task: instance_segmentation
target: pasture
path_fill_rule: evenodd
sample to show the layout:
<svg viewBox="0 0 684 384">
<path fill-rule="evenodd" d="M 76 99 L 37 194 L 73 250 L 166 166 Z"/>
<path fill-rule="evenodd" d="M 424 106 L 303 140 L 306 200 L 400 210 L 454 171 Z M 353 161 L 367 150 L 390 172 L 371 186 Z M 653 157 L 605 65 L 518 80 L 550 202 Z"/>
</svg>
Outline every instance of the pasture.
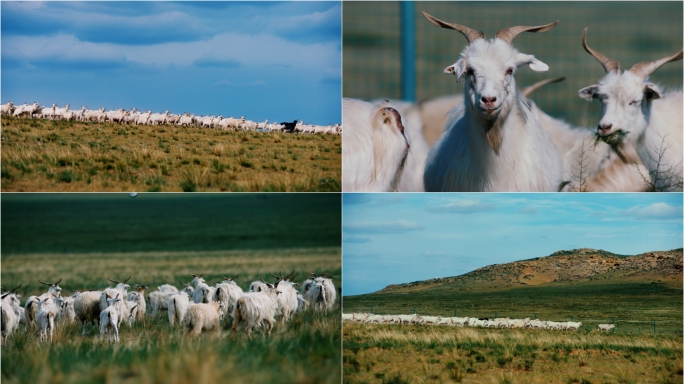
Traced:
<svg viewBox="0 0 684 384">
<path fill-rule="evenodd" d="M 2 191 L 58 191 L 62 192 L 85 191 L 141 191 L 159 192 L 182 191 L 240 191 L 251 192 L 296 191 L 329 192 L 340 191 L 341 169 L 341 135 L 291 134 L 276 132 L 255 132 L 227 131 L 170 125 L 146 126 L 20 118 L 2 116 Z"/>
<path fill-rule="evenodd" d="M 557 321 L 581 321 L 584 325 L 577 331 L 443 327 L 439 326 L 343 324 L 344 349 L 343 353 L 345 382 L 396 382 L 545 383 L 673 383 L 682 381 L 682 294 L 681 281 L 663 280 L 624 280 L 590 281 L 517 288 L 447 288 L 398 294 L 384 293 L 344 297 L 344 313 L 373 311 L 378 314 L 411 314 L 415 308 L 419 315 L 448 316 L 532 318 Z M 596 324 L 612 322 L 614 317 L 616 326 L 615 333 L 598 333 Z M 653 320 L 657 322 L 653 334 Z"/>
<path fill-rule="evenodd" d="M 20 290 L 22 305 L 29 296 L 46 292 L 37 279 L 53 282 L 59 280 L 65 296 L 77 289 L 102 289 L 111 285 L 106 276 L 121 281 L 132 275 L 128 283 L 149 285 L 146 295 L 164 282 L 177 286 L 192 279 L 187 273 L 202 274 L 209 285 L 220 281 L 222 275 L 240 275 L 234 281 L 245 290 L 254 279 L 274 280 L 268 273 L 299 271 L 295 281 L 300 283 L 307 277 L 306 272 L 331 273 L 337 287 L 341 282 L 339 195 L 335 194 L 140 194 L 134 199 L 125 194 L 8 194 L 2 198 L 2 222 L 3 230 L 2 285 L 8 289 L 23 284 Z M 89 327 L 89 335 L 81 336 L 82 327 L 78 322 L 57 327 L 53 343 L 39 343 L 36 328 L 26 333 L 20 328 L 2 348 L 2 383 L 37 382 L 217 383 L 228 379 L 236 383 L 267 382 L 315 382 L 336 383 L 341 381 L 341 330 L 339 305 L 327 313 L 308 311 L 297 313 L 285 324 L 277 323 L 270 337 L 254 332 L 250 341 L 243 333 L 232 341 L 229 318 L 224 319 L 220 338 L 205 334 L 195 339 L 184 337 L 180 326 L 170 327 L 165 310 L 155 318 L 149 317 L 149 305 L 146 319 L 131 328 L 122 323 L 119 345 L 99 340 L 99 330 Z"/>
</svg>

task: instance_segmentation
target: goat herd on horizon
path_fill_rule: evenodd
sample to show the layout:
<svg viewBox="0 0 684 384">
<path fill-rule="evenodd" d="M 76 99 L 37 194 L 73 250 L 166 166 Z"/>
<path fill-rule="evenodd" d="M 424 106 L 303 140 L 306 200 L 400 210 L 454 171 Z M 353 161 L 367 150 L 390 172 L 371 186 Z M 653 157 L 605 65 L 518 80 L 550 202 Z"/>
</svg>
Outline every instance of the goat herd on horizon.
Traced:
<svg viewBox="0 0 684 384">
<path fill-rule="evenodd" d="M 234 340 L 240 326 L 244 326 L 244 331 L 250 339 L 252 329 L 259 328 L 268 337 L 278 317 L 284 325 L 297 312 L 310 310 L 327 312 L 334 308 L 338 295 L 330 275 L 309 273 L 310 277 L 302 282 L 300 293 L 295 287 L 300 284 L 293 282 L 298 273 L 294 271 L 287 276 L 271 274 L 277 281 L 270 283 L 262 279 L 252 282 L 247 290 L 243 291 L 234 281 L 239 275 L 225 278 L 214 286 L 207 285 L 203 275 L 191 275 L 194 279 L 181 290 L 172 285 L 164 283 L 145 297 L 146 285 L 135 285 L 135 291 L 129 292 L 130 285 L 126 284 L 131 277 L 121 282 L 107 278 L 117 285 L 103 290 L 77 291 L 69 297 L 62 296 L 61 279 L 54 283 L 39 282 L 47 286 L 49 291 L 39 296 L 29 296 L 22 308 L 18 290 L 23 284 L 9 290 L 2 288 L 2 344 L 21 327 L 25 332 L 38 327 L 41 342 L 52 341 L 55 327 L 77 321 L 83 325 L 82 335 L 87 335 L 88 323 L 99 324 L 100 338 L 118 343 L 120 325 L 124 322 L 132 329 L 137 322 L 156 317 L 160 311 L 167 311 L 170 326 L 181 325 L 186 335 L 196 336 L 207 330 L 219 336 L 222 322 L 230 317 Z M 149 304 L 150 313 L 146 310 Z"/>
<path fill-rule="evenodd" d="M 516 26 L 498 31 L 493 39 L 486 39 L 483 32 L 463 25 L 443 21 L 423 12 L 428 21 L 436 26 L 461 32 L 468 42 L 456 62 L 443 70 L 465 84 L 463 95 L 427 100 L 416 104 L 386 100 L 373 103 L 352 99 L 343 99 L 343 121 L 345 128 L 343 151 L 343 190 L 348 191 L 523 192 L 579 191 L 627 192 L 652 191 L 682 191 L 682 89 L 664 92 L 647 78 L 663 64 L 682 60 L 682 50 L 658 60 L 641 62 L 622 72 L 620 63 L 591 48 L 587 42 L 587 27 L 583 31 L 581 39 L 585 50 L 600 62 L 607 74 L 599 82 L 579 90 L 579 97 L 590 101 L 596 99 L 603 105 L 603 117 L 592 127 L 576 127 L 547 114 L 526 97 L 535 89 L 556 79 L 535 84 L 529 92 L 518 91 L 514 75 L 519 67 L 526 65 L 535 72 L 547 71 L 549 66 L 532 55 L 519 52 L 512 45 L 513 39 L 522 32 L 542 33 L 552 30 L 560 21 L 538 26 Z M 430 123 L 441 118 L 440 138 L 431 146 L 423 135 Z M 595 38 L 600 38 L 600 31 L 595 31 Z M 446 110 L 443 106 L 445 101 L 450 104 Z"/>
<path fill-rule="evenodd" d="M 332 124 L 325 126 L 307 124 L 303 121 L 296 120 L 292 122 L 270 123 L 268 119 L 262 122 L 246 120 L 244 116 L 238 118 L 218 116 L 197 116 L 187 112 L 181 115 L 171 114 L 168 109 L 163 113 L 154 113 L 150 110 L 143 112 L 133 108 L 129 111 L 121 108 L 114 110 L 106 111 L 103 106 L 97 110 L 91 110 L 84 106 L 79 110 L 70 110 L 69 104 L 60 109 L 56 103 L 49 107 L 42 106 L 37 102 L 15 106 L 10 100 L 8 103 L 1 106 L 1 114 L 7 116 L 37 118 L 43 119 L 102 123 L 106 122 L 130 125 L 172 125 L 186 127 L 211 128 L 220 130 L 266 132 L 280 132 L 341 135 L 341 124 Z"/>
</svg>

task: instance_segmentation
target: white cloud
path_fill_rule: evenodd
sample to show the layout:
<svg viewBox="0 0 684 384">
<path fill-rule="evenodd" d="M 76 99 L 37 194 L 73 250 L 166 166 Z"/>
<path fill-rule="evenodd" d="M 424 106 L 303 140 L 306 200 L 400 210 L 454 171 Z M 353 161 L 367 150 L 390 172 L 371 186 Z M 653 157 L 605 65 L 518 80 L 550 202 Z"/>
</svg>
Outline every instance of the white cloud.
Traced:
<svg viewBox="0 0 684 384">
<path fill-rule="evenodd" d="M 406 233 L 408 232 L 420 230 L 424 228 L 423 226 L 417 223 L 405 220 L 396 220 L 398 221 L 384 222 L 371 222 L 367 221 L 363 222 L 357 222 L 346 225 L 345 224 L 344 231 L 348 233 L 396 234 Z"/>
</svg>

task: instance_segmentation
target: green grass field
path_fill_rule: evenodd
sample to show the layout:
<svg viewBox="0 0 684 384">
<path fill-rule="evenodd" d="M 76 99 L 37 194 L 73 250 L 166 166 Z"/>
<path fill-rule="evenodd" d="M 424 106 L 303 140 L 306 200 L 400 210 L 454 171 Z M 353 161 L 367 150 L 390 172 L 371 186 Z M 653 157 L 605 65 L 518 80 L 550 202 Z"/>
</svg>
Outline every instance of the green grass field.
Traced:
<svg viewBox="0 0 684 384">
<path fill-rule="evenodd" d="M 381 293 L 344 297 L 344 313 L 369 312 L 380 314 L 412 314 L 415 308 L 417 314 L 439 316 L 456 316 L 530 318 L 557 321 L 581 321 L 584 325 L 577 331 L 556 331 L 529 329 L 485 329 L 429 326 L 344 324 L 344 382 L 407 383 L 438 382 L 492 383 L 678 383 L 682 381 L 682 279 L 623 279 L 548 284 L 530 287 L 491 287 L 484 289 L 451 286 L 421 291 L 397 293 Z M 611 323 L 615 319 L 616 332 L 599 334 L 596 326 L 601 323 Z"/>
<path fill-rule="evenodd" d="M 340 191 L 341 169 L 341 135 L 288 134 L 273 132 L 239 132 L 172 126 L 145 126 L 59 121 L 8 117 L 2 116 L 2 191 L 148 191 L 152 192 L 185 191 L 248 191 L 252 192 L 295 191 L 314 191 L 319 192 Z"/>
<path fill-rule="evenodd" d="M 682 300 L 683 294 L 681 281 L 632 281 L 625 279 L 616 281 L 596 281 L 544 285 L 529 287 L 479 290 L 475 288 L 440 289 L 406 294 L 374 294 L 344 297 L 344 313 L 369 312 L 372 305 L 374 314 L 412 314 L 415 307 L 418 314 L 437 316 L 451 316 L 472 317 L 488 317 L 535 318 L 554 321 L 583 321 L 583 328 L 594 330 L 599 323 L 610 323 L 615 319 L 618 333 L 653 333 L 653 321 L 656 320 L 656 332 L 682 335 Z"/>
<path fill-rule="evenodd" d="M 307 277 L 306 272 L 331 273 L 336 287 L 341 285 L 339 194 L 142 194 L 133 199 L 126 194 L 4 194 L 2 201 L 2 286 L 9 288 L 21 284 L 22 305 L 28 296 L 46 292 L 37 279 L 54 282 L 59 279 L 65 295 L 77 289 L 101 289 L 111 285 L 106 276 L 122 281 L 131 275 L 130 285 L 143 284 L 152 286 L 147 292 L 164 283 L 179 285 L 192 279 L 188 273 L 202 274 L 211 286 L 226 275 L 240 274 L 236 281 L 246 291 L 251 281 L 270 278 L 269 273 L 300 271 L 295 281 L 300 283 Z M 194 339 L 185 338 L 180 327 L 170 328 L 165 312 L 131 328 L 122 324 L 119 345 L 110 345 L 99 340 L 99 332 L 92 328 L 88 336 L 81 336 L 81 325 L 76 323 L 57 328 L 52 345 L 39 343 L 37 330 L 16 332 L 2 348 L 2 383 L 214 383 L 228 381 L 238 383 L 270 382 L 337 383 L 341 381 L 341 336 L 340 309 L 326 313 L 299 312 L 285 325 L 278 323 L 268 339 L 256 331 L 250 341 L 243 333 L 233 342 L 229 329 L 223 329 L 219 338 L 207 335 Z"/>
</svg>

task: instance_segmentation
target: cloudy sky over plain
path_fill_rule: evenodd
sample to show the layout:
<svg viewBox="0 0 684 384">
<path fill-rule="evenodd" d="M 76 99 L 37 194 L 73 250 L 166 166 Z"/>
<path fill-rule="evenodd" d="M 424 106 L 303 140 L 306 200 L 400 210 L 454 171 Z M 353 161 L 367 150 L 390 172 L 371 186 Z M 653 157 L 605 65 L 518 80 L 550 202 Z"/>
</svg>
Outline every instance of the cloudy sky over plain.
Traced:
<svg viewBox="0 0 684 384">
<path fill-rule="evenodd" d="M 439 277 L 457 276 L 487 265 L 504 263 L 549 255 L 555 251 L 582 248 L 594 248 L 625 255 L 635 255 L 643 252 L 681 248 L 683 243 L 682 208 L 682 194 L 466 194 L 348 194 L 343 195 L 343 295 L 353 295 L 374 292 L 390 284 L 405 283 Z"/>
<path fill-rule="evenodd" d="M 322 125 L 341 122 L 341 2 L 10 2 L 2 1 L 2 100 L 19 104 L 36 101 L 43 105 L 70 103 L 73 110 L 81 106 L 150 110 L 161 112 L 206 114 L 242 116 L 255 121 L 290 121 L 296 119 Z"/>
</svg>

